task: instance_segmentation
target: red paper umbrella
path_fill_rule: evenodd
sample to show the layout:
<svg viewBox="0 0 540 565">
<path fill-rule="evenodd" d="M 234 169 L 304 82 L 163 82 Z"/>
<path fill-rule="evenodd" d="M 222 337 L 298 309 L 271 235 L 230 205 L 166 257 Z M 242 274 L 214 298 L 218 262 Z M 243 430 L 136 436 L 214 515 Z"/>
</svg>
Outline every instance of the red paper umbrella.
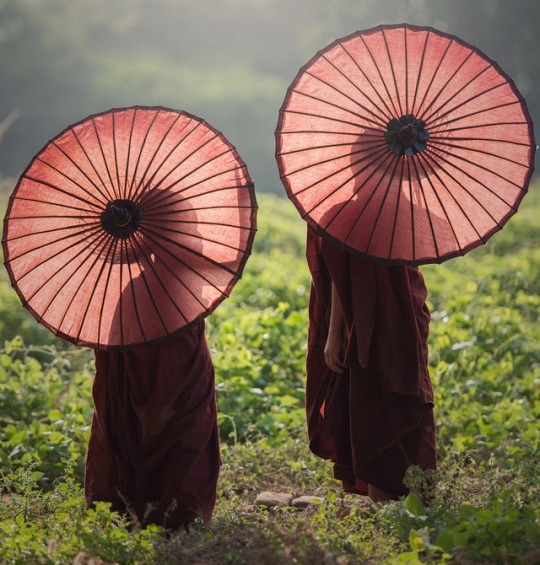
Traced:
<svg viewBox="0 0 540 565">
<path fill-rule="evenodd" d="M 130 107 L 94 115 L 64 130 L 41 150 L 22 175 L 10 199 L 4 225 L 3 247 L 7 272 L 25 307 L 52 333 L 78 344 L 107 349 L 132 347 L 161 340 L 208 314 L 230 293 L 250 253 L 255 232 L 256 204 L 253 185 L 245 165 L 234 148 L 221 134 L 199 118 L 187 113 L 161 108 Z"/>
<path fill-rule="evenodd" d="M 441 261 L 463 254 L 482 243 L 502 227 L 516 211 L 532 175 L 535 146 L 532 125 L 524 100 L 509 77 L 484 54 L 454 37 L 429 28 L 395 24 L 352 34 L 330 44 L 301 69 L 286 94 L 276 132 L 278 166 L 286 191 L 304 219 L 322 234 L 353 252 L 390 263 L 418 264 Z"/>
</svg>

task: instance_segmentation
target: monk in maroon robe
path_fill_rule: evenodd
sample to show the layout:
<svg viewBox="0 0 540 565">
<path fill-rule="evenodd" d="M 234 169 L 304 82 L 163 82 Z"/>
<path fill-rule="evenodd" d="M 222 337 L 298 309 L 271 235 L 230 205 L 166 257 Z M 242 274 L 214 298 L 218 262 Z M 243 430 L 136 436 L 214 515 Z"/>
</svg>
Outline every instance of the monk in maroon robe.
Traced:
<svg viewBox="0 0 540 565">
<path fill-rule="evenodd" d="M 198 518 L 207 521 L 211 518 L 216 498 L 216 488 L 220 464 L 219 441 L 214 381 L 214 370 L 204 331 L 204 320 L 200 320 L 174 338 L 156 345 L 124 351 L 95 351 L 96 369 L 93 391 L 95 405 L 85 471 L 85 486 L 86 502 L 90 506 L 97 501 L 112 502 L 112 509 L 130 515 L 137 525 L 158 524 L 170 529 L 185 527 Z"/>
<path fill-rule="evenodd" d="M 421 273 L 416 267 L 389 266 L 350 254 L 308 229 L 307 258 L 312 277 L 309 311 L 310 321 L 308 341 L 306 406 L 310 447 L 313 453 L 334 463 L 334 477 L 341 481 L 346 492 L 368 495 L 376 501 L 396 498 L 408 492 L 403 482 L 406 469 L 413 464 L 427 470 L 436 468 L 435 429 L 433 410 L 433 392 L 427 366 L 427 343 L 430 315 L 425 303 L 427 293 Z"/>
</svg>

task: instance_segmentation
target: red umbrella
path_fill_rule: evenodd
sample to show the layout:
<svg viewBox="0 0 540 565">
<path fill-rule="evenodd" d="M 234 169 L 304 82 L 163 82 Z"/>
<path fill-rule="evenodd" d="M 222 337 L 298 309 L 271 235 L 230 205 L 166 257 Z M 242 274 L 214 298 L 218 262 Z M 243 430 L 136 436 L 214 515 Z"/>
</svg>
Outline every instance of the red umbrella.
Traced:
<svg viewBox="0 0 540 565">
<path fill-rule="evenodd" d="M 3 244 L 5 264 L 14 287 L 25 306 L 39 322 L 58 336 L 78 344 L 107 349 L 132 347 L 162 340 L 212 312 L 230 292 L 241 274 L 251 249 L 256 227 L 256 205 L 253 183 L 237 151 L 220 133 L 200 119 L 187 113 L 163 108 L 130 107 L 93 115 L 64 130 L 38 153 L 21 176 L 10 200 L 4 224 Z"/>
<path fill-rule="evenodd" d="M 287 92 L 276 129 L 276 159 L 286 191 L 304 219 L 320 233 L 353 252 L 390 263 L 418 264 L 442 261 L 463 254 L 488 240 L 515 212 L 527 189 L 533 170 L 535 146 L 532 123 L 524 100 L 511 80 L 490 58 L 457 38 L 426 27 L 391 25 L 358 32 L 333 42 L 302 67 Z"/>
</svg>

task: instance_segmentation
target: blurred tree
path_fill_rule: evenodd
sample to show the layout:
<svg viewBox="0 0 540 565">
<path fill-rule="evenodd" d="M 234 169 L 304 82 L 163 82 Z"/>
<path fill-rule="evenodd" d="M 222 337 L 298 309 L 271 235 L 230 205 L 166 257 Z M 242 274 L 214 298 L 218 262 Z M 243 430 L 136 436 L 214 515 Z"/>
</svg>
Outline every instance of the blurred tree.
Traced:
<svg viewBox="0 0 540 565">
<path fill-rule="evenodd" d="M 540 104 L 533 95 L 540 80 L 540 51 L 536 39 L 536 26 L 540 19 L 540 3 L 529 0 L 402 0 L 197 0 L 93 0 L 87 3 L 70 0 L 0 0 L 0 122 L 16 110 L 21 114 L 0 140 L 0 175 L 18 175 L 31 158 L 49 139 L 70 124 L 109 107 L 137 104 L 170 106 L 197 114 L 225 133 L 246 161 L 259 190 L 282 191 L 274 161 L 274 129 L 285 92 L 300 67 L 333 39 L 382 23 L 408 22 L 433 26 L 461 37 L 500 63 L 527 98 L 533 117 L 540 115 Z"/>
</svg>

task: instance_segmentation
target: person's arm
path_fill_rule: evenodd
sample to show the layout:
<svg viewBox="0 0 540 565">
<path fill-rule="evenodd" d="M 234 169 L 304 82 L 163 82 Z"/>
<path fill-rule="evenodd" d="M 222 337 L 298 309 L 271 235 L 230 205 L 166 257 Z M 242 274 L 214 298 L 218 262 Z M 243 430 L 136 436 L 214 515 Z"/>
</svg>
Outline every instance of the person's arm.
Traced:
<svg viewBox="0 0 540 565">
<path fill-rule="evenodd" d="M 344 365 L 342 357 L 344 349 L 344 318 L 339 298 L 334 283 L 332 283 L 331 300 L 331 306 L 329 326 L 329 331 L 324 351 L 325 361 L 326 365 L 333 371 L 337 373 L 341 373 L 343 369 Z"/>
</svg>

